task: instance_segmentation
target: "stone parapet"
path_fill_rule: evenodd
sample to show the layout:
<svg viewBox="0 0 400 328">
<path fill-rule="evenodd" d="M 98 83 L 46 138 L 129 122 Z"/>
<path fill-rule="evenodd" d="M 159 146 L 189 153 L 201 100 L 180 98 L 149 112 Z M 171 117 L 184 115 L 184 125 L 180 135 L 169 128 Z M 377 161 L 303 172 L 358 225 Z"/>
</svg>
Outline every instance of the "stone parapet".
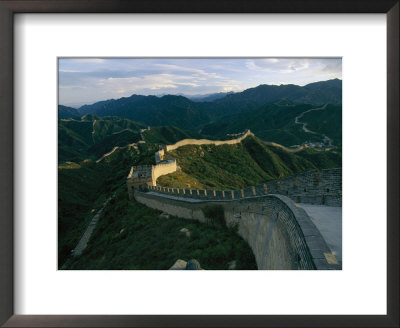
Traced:
<svg viewBox="0 0 400 328">
<path fill-rule="evenodd" d="M 297 175 L 270 181 L 264 183 L 238 190 L 211 190 L 180 188 L 165 188 L 157 186 L 148 186 L 148 191 L 154 191 L 166 194 L 178 194 L 183 197 L 196 199 L 219 200 L 223 200 L 240 199 L 270 194 L 280 194 L 288 197 L 298 203 L 305 203 L 332 206 L 341 206 L 342 202 L 342 168 L 333 168 L 335 169 L 316 170 L 305 172 Z"/>
<path fill-rule="evenodd" d="M 329 261 L 334 257 L 322 236 L 305 211 L 286 196 L 276 195 L 255 196 L 236 200 L 193 200 L 179 196 L 165 195 L 158 193 L 149 193 L 135 191 L 135 198 L 138 202 L 172 215 L 187 219 L 193 219 L 203 222 L 207 222 L 202 209 L 206 206 L 219 204 L 223 207 L 226 226 L 238 225 L 238 233 L 250 246 L 255 256 L 258 268 L 262 269 L 295 270 L 329 270 L 342 269 L 339 265 Z"/>
</svg>

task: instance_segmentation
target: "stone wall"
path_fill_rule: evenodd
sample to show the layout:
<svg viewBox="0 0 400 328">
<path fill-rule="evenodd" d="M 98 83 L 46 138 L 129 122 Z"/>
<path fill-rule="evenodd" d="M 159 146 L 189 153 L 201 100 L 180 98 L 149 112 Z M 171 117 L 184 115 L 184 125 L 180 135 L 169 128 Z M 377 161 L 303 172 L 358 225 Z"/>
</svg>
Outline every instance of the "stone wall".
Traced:
<svg viewBox="0 0 400 328">
<path fill-rule="evenodd" d="M 165 151 L 173 150 L 186 145 L 198 145 L 211 144 L 218 145 L 239 143 L 248 136 L 254 134 L 248 129 L 241 137 L 234 139 L 223 141 L 219 141 L 203 139 L 186 139 L 179 141 L 175 144 L 166 146 L 155 153 L 155 159 L 156 165 L 148 167 L 149 178 L 137 177 L 131 172 L 144 168 L 134 166 L 135 170 L 131 171 L 127 179 L 128 190 L 130 198 L 132 198 L 132 187 L 144 186 L 148 185 L 149 190 L 191 198 L 215 200 L 220 200 L 239 199 L 258 195 L 273 194 L 279 194 L 287 196 L 297 203 L 306 203 L 333 206 L 342 206 L 342 168 L 309 171 L 300 174 L 266 182 L 258 185 L 239 190 L 203 190 L 156 187 L 156 181 L 160 176 L 175 172 L 177 169 L 177 164 L 175 159 L 164 160 Z"/>
<path fill-rule="evenodd" d="M 163 160 L 164 159 L 164 155 L 165 153 L 164 149 L 161 149 L 155 153 L 155 160 L 156 164 L 157 164 Z"/>
<path fill-rule="evenodd" d="M 342 206 L 342 168 L 335 168 L 333 169 L 315 170 L 306 172 L 293 176 L 267 182 L 268 192 L 282 194 L 287 196 L 298 203 L 306 203 L 333 206 Z"/>
<path fill-rule="evenodd" d="M 250 246 L 254 254 L 259 269 L 274 269 L 285 270 L 302 269 L 309 270 L 318 269 L 322 270 L 341 269 L 338 265 L 328 263 L 328 258 L 332 255 L 322 236 L 303 209 L 297 206 L 287 197 L 280 195 L 273 195 L 255 196 L 251 198 L 227 201 L 211 201 L 201 200 L 195 201 L 179 197 L 135 191 L 135 199 L 139 202 L 148 206 L 178 217 L 197 220 L 201 222 L 207 221 L 202 210 L 203 207 L 218 204 L 224 207 L 225 222 L 228 226 L 234 224 L 238 224 L 238 233 Z"/>
<path fill-rule="evenodd" d="M 152 184 L 152 165 L 143 165 L 139 166 L 132 166 L 130 170 L 129 174 L 127 178 L 127 184 L 129 199 L 133 199 L 133 192 L 135 188 L 139 188 L 141 186 L 146 186 L 150 184 Z"/>
<path fill-rule="evenodd" d="M 227 145 L 235 144 L 239 143 L 248 136 L 251 135 L 255 135 L 249 130 L 248 130 L 240 137 L 235 139 L 219 141 L 214 140 L 202 139 L 185 139 L 181 140 L 174 144 L 165 146 L 165 150 L 168 151 L 174 150 L 180 147 L 187 145 L 203 145 L 208 144 L 217 145 L 222 145 L 229 144 Z"/>
<path fill-rule="evenodd" d="M 160 162 L 152 167 L 152 185 L 156 187 L 156 182 L 158 177 L 164 175 L 175 172 L 177 169 L 177 163 L 175 159 L 171 160 L 165 161 L 164 162 Z"/>
<path fill-rule="evenodd" d="M 235 144 L 240 142 L 248 136 L 254 134 L 247 130 L 241 137 L 234 139 L 223 141 L 219 141 L 203 139 L 198 140 L 196 139 L 185 139 L 178 142 L 172 145 L 165 146 L 164 149 L 160 149 L 159 151 L 155 152 L 155 161 L 156 165 L 154 165 L 148 168 L 148 174 L 146 174 L 151 176 L 151 180 L 147 181 L 142 177 L 138 177 L 138 175 L 134 173 L 138 170 L 143 170 L 143 167 L 133 167 L 130 172 L 127 179 L 128 190 L 131 199 L 132 196 L 131 193 L 132 188 L 141 187 L 147 184 L 150 186 L 156 186 L 156 182 L 158 177 L 171 173 L 175 172 L 177 169 L 177 164 L 175 159 L 164 160 L 164 156 L 166 151 L 175 149 L 185 145 L 194 144 L 192 145 L 212 144 L 216 145 L 231 144 Z"/>
<path fill-rule="evenodd" d="M 279 194 L 287 196 L 297 203 L 304 203 L 317 204 L 331 206 L 341 206 L 342 202 L 342 168 L 334 168 L 336 169 L 315 170 L 284 178 L 275 180 L 238 190 L 205 190 L 178 188 L 172 188 L 156 186 L 148 186 L 149 190 L 165 194 L 178 195 L 185 198 L 190 198 L 206 200 L 227 200 L 238 199 L 269 194 Z"/>
<path fill-rule="evenodd" d="M 248 136 L 250 135 L 254 135 L 250 130 L 246 130 L 242 136 L 235 139 L 219 141 L 214 140 L 202 139 L 185 139 L 181 140 L 174 144 L 165 146 L 163 149 L 161 149 L 155 153 L 155 160 L 156 164 L 162 161 L 163 161 L 164 157 L 166 151 L 174 150 L 180 147 L 187 145 L 200 145 L 211 144 L 215 145 L 234 144 L 239 143 Z"/>
<path fill-rule="evenodd" d="M 139 188 L 151 188 L 152 186 L 156 186 L 156 182 L 158 177 L 164 175 L 175 172 L 177 169 L 177 163 L 175 159 L 161 162 L 155 165 L 151 165 L 135 166 L 131 167 L 130 173 L 127 178 L 127 183 L 129 198 L 132 199 L 133 195 L 133 190 Z"/>
</svg>

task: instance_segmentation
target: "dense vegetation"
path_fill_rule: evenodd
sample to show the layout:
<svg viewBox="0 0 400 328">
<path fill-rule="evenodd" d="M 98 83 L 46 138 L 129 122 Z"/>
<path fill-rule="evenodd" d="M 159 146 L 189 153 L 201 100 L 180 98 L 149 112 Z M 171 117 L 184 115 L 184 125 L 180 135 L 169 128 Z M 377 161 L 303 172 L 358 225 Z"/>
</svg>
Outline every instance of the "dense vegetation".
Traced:
<svg viewBox="0 0 400 328">
<path fill-rule="evenodd" d="M 59 265 L 65 262 L 71 251 L 75 246 L 89 223 L 95 211 L 102 204 L 102 197 L 99 197 L 99 190 L 104 181 L 104 177 L 99 170 L 95 170 L 94 163 L 86 163 L 70 165 L 63 165 L 58 171 L 58 243 Z"/>
<path fill-rule="evenodd" d="M 85 159 L 97 159 L 106 153 L 110 151 L 116 146 L 124 146 L 136 142 L 140 140 L 140 129 L 146 126 L 129 120 L 118 118 L 100 118 L 94 115 L 88 115 L 78 119 L 58 120 L 58 159 L 59 163 L 67 161 L 81 161 Z"/>
<path fill-rule="evenodd" d="M 310 84 L 302 87 L 297 85 L 260 85 L 254 88 L 250 88 L 238 93 L 228 94 L 212 101 L 202 101 L 198 102 L 192 101 L 185 97 L 168 95 L 162 97 L 133 95 L 114 100 L 101 101 L 91 105 L 86 105 L 79 108 L 79 112 L 83 115 L 92 113 L 101 116 L 117 116 L 140 122 L 150 126 L 171 125 L 179 128 L 196 130 L 205 125 L 224 117 L 256 109 L 266 104 L 285 98 L 297 104 L 302 103 L 314 105 L 320 105 L 326 103 L 341 104 L 342 86 L 341 80 L 334 79 Z"/>
<path fill-rule="evenodd" d="M 131 120 L 143 122 L 147 125 L 155 126 L 170 125 L 186 129 L 194 129 L 200 124 L 207 123 L 210 119 L 210 114 L 202 103 L 196 103 L 182 96 L 177 96 L 167 95 L 162 97 L 133 95 L 130 97 L 126 97 L 115 100 L 102 101 L 91 105 L 82 106 L 79 110 L 82 114 L 86 114 L 93 113 L 99 116 L 114 116 L 123 117 Z"/>
<path fill-rule="evenodd" d="M 312 111 L 307 113 L 303 116 L 302 121 L 307 122 L 307 128 L 319 134 L 325 134 L 329 137 L 333 139 L 335 145 L 341 148 L 342 144 L 342 110 L 341 106 L 328 105 L 326 110 L 316 111 Z"/>
<path fill-rule="evenodd" d="M 235 231 L 219 224 L 203 224 L 196 221 L 181 219 L 174 217 L 167 218 L 160 216 L 161 212 L 149 208 L 139 203 L 128 201 L 125 187 L 118 188 L 117 197 L 111 200 L 104 212 L 93 234 L 88 246 L 80 256 L 70 258 L 63 269 L 92 270 L 104 269 L 113 270 L 123 269 L 134 270 L 141 270 L 168 269 L 179 259 L 185 260 L 196 259 L 200 262 L 202 268 L 208 270 L 219 270 L 228 269 L 230 261 L 236 261 L 236 269 L 257 269 L 254 256 L 247 243 L 237 235 Z M 186 228 L 191 232 L 189 237 L 184 233 L 180 232 L 181 228 Z"/>
<path fill-rule="evenodd" d="M 173 144 L 178 141 L 184 139 L 192 139 L 192 138 L 196 139 L 201 138 L 200 134 L 190 131 L 182 130 L 178 128 L 171 126 L 162 126 L 160 127 L 153 127 L 149 130 L 143 131 L 143 135 L 146 142 L 157 144 L 165 144 L 163 145 Z"/>
<path fill-rule="evenodd" d="M 58 107 L 58 119 L 65 119 L 74 118 L 76 119 L 80 117 L 81 116 L 78 111 L 77 109 L 71 107 L 60 105 Z"/>
<path fill-rule="evenodd" d="M 202 133 L 206 135 L 210 135 L 219 137 L 231 133 L 237 133 L 243 131 L 248 128 L 260 138 L 267 141 L 272 141 L 286 146 L 299 145 L 307 141 L 311 142 L 323 140 L 321 134 L 325 134 L 333 139 L 336 146 L 341 146 L 341 132 L 342 134 L 341 121 L 342 117 L 340 105 L 330 105 L 324 110 L 309 112 L 302 117 L 301 121 L 308 123 L 308 128 L 313 131 L 317 132 L 317 134 L 306 133 L 302 128 L 302 124 L 295 124 L 295 118 L 304 112 L 317 106 L 304 104 L 296 105 L 291 102 L 286 100 L 275 103 L 270 103 L 253 110 L 226 117 L 202 128 Z"/>
<path fill-rule="evenodd" d="M 308 149 L 295 153 L 289 152 L 279 147 L 268 146 L 256 137 L 247 137 L 242 143 L 233 145 L 223 145 L 219 146 L 209 145 L 198 146 L 194 145 L 188 145 L 167 153 L 166 157 L 176 158 L 180 167 L 179 171 L 160 177 L 157 182 L 162 186 L 185 188 L 210 189 L 239 189 L 260 183 L 269 180 L 283 177 L 318 168 L 341 167 L 341 155 L 332 151 L 324 152 Z"/>
<path fill-rule="evenodd" d="M 229 262 L 236 261 L 237 269 L 256 269 L 254 257 L 247 244 L 235 234 L 235 227 L 226 227 L 222 222 L 223 208 L 213 207 L 204 209 L 209 224 L 204 224 L 172 217 L 168 219 L 161 217 L 159 212 L 127 199 L 126 178 L 132 165 L 154 164 L 154 152 L 158 150 L 160 144 L 172 144 L 182 139 L 189 138 L 229 139 L 249 128 L 255 133 L 257 137 L 248 137 L 241 144 L 217 146 L 210 145 L 182 147 L 170 152 L 165 156 L 176 158 L 180 169 L 176 172 L 159 178 L 158 183 L 165 186 L 216 189 L 236 189 L 317 168 L 341 167 L 341 80 L 333 80 L 310 84 L 304 87 L 294 86 L 273 86 L 263 85 L 237 93 L 218 95 L 213 99 L 195 102 L 181 96 L 136 96 L 106 101 L 83 107 L 78 110 L 59 105 L 58 138 L 58 240 L 59 268 L 70 269 L 169 269 L 177 259 L 197 259 L 205 269 L 227 269 Z M 116 196 L 105 208 L 88 246 L 81 256 L 71 257 L 71 253 L 91 220 L 103 203 L 116 191 Z M 338 148 L 327 152 L 308 148 L 296 152 L 263 141 L 271 141 L 288 146 L 301 144 L 307 141 L 320 141 L 323 135 L 330 136 Z M 296 116 L 310 109 L 317 107 L 323 103 L 332 103 L 324 110 L 307 112 L 301 119 L 314 134 L 307 133 L 295 121 Z M 190 238 L 178 231 L 184 227 L 191 231 Z"/>
<path fill-rule="evenodd" d="M 131 165 L 142 164 L 152 164 L 154 160 L 154 152 L 157 148 L 152 144 L 137 144 L 138 148 L 130 147 L 116 151 L 99 163 L 90 160 L 86 160 L 78 163 L 68 162 L 59 165 L 59 237 L 58 241 L 59 255 L 59 267 L 65 269 L 167 269 L 179 258 L 185 260 L 196 258 L 205 269 L 226 269 L 229 262 L 235 260 L 237 269 L 256 269 L 253 255 L 247 244 L 230 229 L 220 225 L 206 225 L 176 218 L 164 219 L 159 218 L 160 213 L 135 202 L 128 202 L 125 181 Z M 71 251 L 77 244 L 88 224 L 104 202 L 114 191 L 118 191 L 117 196 L 105 209 L 91 240 L 90 244 L 81 256 L 71 257 Z M 178 231 L 183 227 L 187 228 L 192 232 L 189 239 Z M 126 229 L 120 234 L 121 229 Z"/>
<path fill-rule="evenodd" d="M 260 138 L 266 141 L 273 141 L 286 146 L 297 145 L 307 142 L 320 142 L 324 133 L 334 140 L 336 146 L 341 146 L 341 107 L 342 85 L 341 80 L 334 79 L 310 84 L 303 87 L 295 85 L 261 85 L 236 93 L 230 93 L 210 101 L 193 101 L 182 96 L 167 95 L 162 97 L 134 95 L 114 100 L 101 101 L 91 105 L 82 106 L 78 111 L 87 120 L 93 115 L 92 121 L 100 122 L 99 117 L 116 116 L 139 122 L 146 126 L 163 126 L 167 125 L 186 130 L 180 132 L 180 139 L 188 137 L 200 138 L 199 131 L 202 135 L 212 139 L 221 138 L 229 134 L 242 132 L 246 129 L 250 129 Z M 308 109 L 317 107 L 327 103 L 333 104 L 328 107 L 326 111 L 308 113 L 304 118 L 306 122 L 310 122 L 309 128 L 313 127 L 318 134 L 312 134 L 304 132 L 300 124 L 295 124 L 295 117 Z M 61 149 L 60 157 L 64 159 L 83 155 L 81 150 L 77 155 L 72 149 Z M 162 139 L 158 137 L 166 133 L 153 136 L 150 132 L 147 137 L 149 142 L 169 143 L 171 138 Z M 77 110 L 71 109 L 65 110 L 66 106 L 60 106 L 59 116 L 67 115 L 76 115 Z M 101 142 L 95 138 L 105 136 L 100 133 L 95 135 L 93 140 L 85 140 L 90 143 Z M 134 132 L 138 131 L 137 122 L 135 127 L 126 127 Z M 131 135 L 128 140 L 135 140 L 136 136 Z M 108 149 L 106 145 L 97 148 Z M 62 131 L 61 137 L 68 133 Z M 75 110 L 75 114 L 68 113 Z M 110 135 L 109 131 L 104 135 Z"/>
<path fill-rule="evenodd" d="M 137 148 L 131 147 L 120 150 L 107 157 L 102 161 L 98 163 L 91 160 L 85 160 L 78 163 L 68 162 L 59 165 L 58 172 L 58 234 L 59 266 L 61 266 L 70 255 L 71 250 L 75 247 L 90 221 L 102 205 L 105 200 L 109 196 L 122 185 L 125 189 L 125 179 L 129 172 L 131 165 L 151 164 L 153 161 L 155 148 L 151 145 L 139 144 Z"/>
</svg>

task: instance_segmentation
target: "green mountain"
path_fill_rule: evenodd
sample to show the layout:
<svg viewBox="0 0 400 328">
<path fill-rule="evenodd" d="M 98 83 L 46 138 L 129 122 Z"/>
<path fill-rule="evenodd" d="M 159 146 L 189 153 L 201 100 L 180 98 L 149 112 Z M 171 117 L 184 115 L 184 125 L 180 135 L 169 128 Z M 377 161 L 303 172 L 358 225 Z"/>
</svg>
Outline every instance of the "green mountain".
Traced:
<svg viewBox="0 0 400 328">
<path fill-rule="evenodd" d="M 243 109 L 250 109 L 285 98 L 296 103 L 303 103 L 315 105 L 321 105 L 325 103 L 337 104 L 341 104 L 342 100 L 342 84 L 341 80 L 336 79 L 332 80 L 324 81 L 309 84 L 302 87 L 297 85 L 290 84 L 286 85 L 260 85 L 254 88 L 245 89 L 243 92 L 231 94 L 214 102 L 219 105 L 223 104 L 225 108 L 228 106 L 234 106 L 234 108 L 243 107 Z M 233 114 L 232 110 L 229 114 Z"/>
<path fill-rule="evenodd" d="M 265 181 L 292 175 L 317 168 L 321 169 L 341 166 L 341 154 L 333 151 L 319 151 L 308 148 L 297 152 L 290 152 L 278 146 L 267 145 L 256 137 L 249 136 L 239 144 L 214 146 L 215 145 L 186 145 L 166 154 L 166 158 L 176 158 L 181 170 L 161 177 L 156 181 L 162 186 L 180 188 L 231 189 L 238 189 L 254 185 Z"/>
<path fill-rule="evenodd" d="M 272 141 L 286 146 L 299 145 L 307 141 L 312 142 L 321 142 L 324 134 L 331 138 L 336 146 L 341 146 L 342 130 L 342 110 L 341 105 L 327 105 L 326 109 L 307 112 L 298 122 L 307 123 L 307 128 L 315 133 L 308 133 L 304 131 L 303 124 L 296 123 L 296 117 L 309 110 L 322 107 L 305 104 L 296 104 L 287 99 L 282 99 L 276 102 L 268 104 L 246 112 L 224 117 L 214 122 L 203 127 L 201 131 L 202 134 L 219 138 L 227 134 L 238 133 L 248 128 L 260 138 L 267 141 Z"/>
<path fill-rule="evenodd" d="M 81 161 L 61 163 L 58 167 L 58 238 L 59 260 L 59 267 L 61 267 L 70 256 L 71 250 L 75 247 L 93 216 L 109 196 L 120 187 L 126 192 L 126 178 L 132 165 L 144 165 L 153 164 L 154 160 L 154 153 L 157 149 L 156 145 L 148 144 L 138 144 L 137 147 L 132 146 L 119 149 L 108 156 L 102 161 L 98 162 L 88 159 Z"/>
<path fill-rule="evenodd" d="M 126 97 L 115 100 L 102 101 L 91 105 L 87 105 L 80 107 L 79 111 L 83 114 L 93 113 L 99 116 L 117 116 L 144 123 L 144 124 L 154 126 L 167 125 L 171 125 L 182 128 L 191 129 L 210 121 L 210 114 L 201 108 L 205 107 L 200 103 L 196 103 L 182 96 L 177 96 L 167 95 L 162 97 L 133 95 L 130 97 Z"/>
<path fill-rule="evenodd" d="M 141 139 L 140 132 L 145 126 L 129 120 L 116 117 L 100 117 L 93 115 L 87 115 L 78 119 L 58 120 L 58 159 L 59 163 L 67 161 L 80 161 L 87 158 L 93 159 L 97 159 L 106 153 L 111 151 L 116 146 L 125 146 L 132 143 L 137 142 Z"/>
<path fill-rule="evenodd" d="M 237 93 L 229 94 L 211 101 L 193 101 L 185 97 L 168 95 L 162 97 L 133 95 L 129 97 L 101 101 L 91 105 L 85 105 L 79 108 L 79 112 L 83 115 L 88 114 L 95 114 L 99 116 L 117 116 L 140 122 L 151 126 L 170 125 L 185 129 L 197 130 L 202 126 L 210 123 L 223 117 L 253 110 L 268 103 L 274 102 L 280 99 L 285 98 L 296 103 L 305 103 L 313 105 L 321 105 L 325 103 L 341 104 L 342 87 L 341 80 L 336 79 L 309 84 L 305 86 L 291 85 L 261 85 Z"/>
<path fill-rule="evenodd" d="M 211 102 L 218 99 L 225 97 L 227 95 L 235 93 L 231 91 L 232 92 L 222 92 L 210 94 L 203 95 L 199 95 L 189 96 L 188 98 L 193 101 L 202 102 Z"/>
<path fill-rule="evenodd" d="M 74 108 L 61 105 L 59 105 L 58 108 L 58 119 L 64 119 L 75 118 L 75 119 L 80 117 L 81 116 L 77 109 Z"/>
<path fill-rule="evenodd" d="M 325 135 L 331 138 L 336 146 L 341 148 L 342 144 L 342 107 L 338 105 L 327 105 L 326 110 L 311 111 L 307 113 L 303 116 L 301 120 L 307 123 L 307 128 L 312 131 L 314 131 L 317 135 Z"/>
<path fill-rule="evenodd" d="M 158 144 L 164 144 L 166 145 L 175 143 L 180 140 L 185 139 L 199 139 L 203 137 L 195 132 L 180 129 L 173 126 L 161 126 L 159 127 L 153 127 L 150 129 L 143 132 L 143 135 L 146 142 Z"/>
</svg>

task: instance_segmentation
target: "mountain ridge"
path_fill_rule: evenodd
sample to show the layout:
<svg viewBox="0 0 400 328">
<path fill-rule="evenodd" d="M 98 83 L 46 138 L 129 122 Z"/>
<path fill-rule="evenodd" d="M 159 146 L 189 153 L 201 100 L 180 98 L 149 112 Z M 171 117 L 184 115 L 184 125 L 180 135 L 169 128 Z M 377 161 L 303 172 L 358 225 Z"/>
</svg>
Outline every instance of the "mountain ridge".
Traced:
<svg viewBox="0 0 400 328">
<path fill-rule="evenodd" d="M 78 118 L 81 116 L 78 110 L 74 108 L 62 105 L 58 105 L 58 119 L 63 119 Z"/>
<path fill-rule="evenodd" d="M 165 95 L 161 97 L 153 96 L 132 95 L 128 97 L 100 101 L 91 105 L 83 105 L 78 109 L 79 115 L 94 114 L 100 116 L 118 116 L 152 126 L 167 125 L 173 125 L 179 128 L 191 129 L 195 130 L 202 126 L 210 123 L 225 116 L 248 111 L 283 98 L 287 99 L 295 103 L 302 103 L 314 105 L 321 105 L 325 103 L 341 104 L 341 80 L 336 79 L 316 82 L 302 86 L 291 84 L 277 86 L 264 84 L 225 96 L 211 101 L 194 101 L 180 95 Z"/>
</svg>

